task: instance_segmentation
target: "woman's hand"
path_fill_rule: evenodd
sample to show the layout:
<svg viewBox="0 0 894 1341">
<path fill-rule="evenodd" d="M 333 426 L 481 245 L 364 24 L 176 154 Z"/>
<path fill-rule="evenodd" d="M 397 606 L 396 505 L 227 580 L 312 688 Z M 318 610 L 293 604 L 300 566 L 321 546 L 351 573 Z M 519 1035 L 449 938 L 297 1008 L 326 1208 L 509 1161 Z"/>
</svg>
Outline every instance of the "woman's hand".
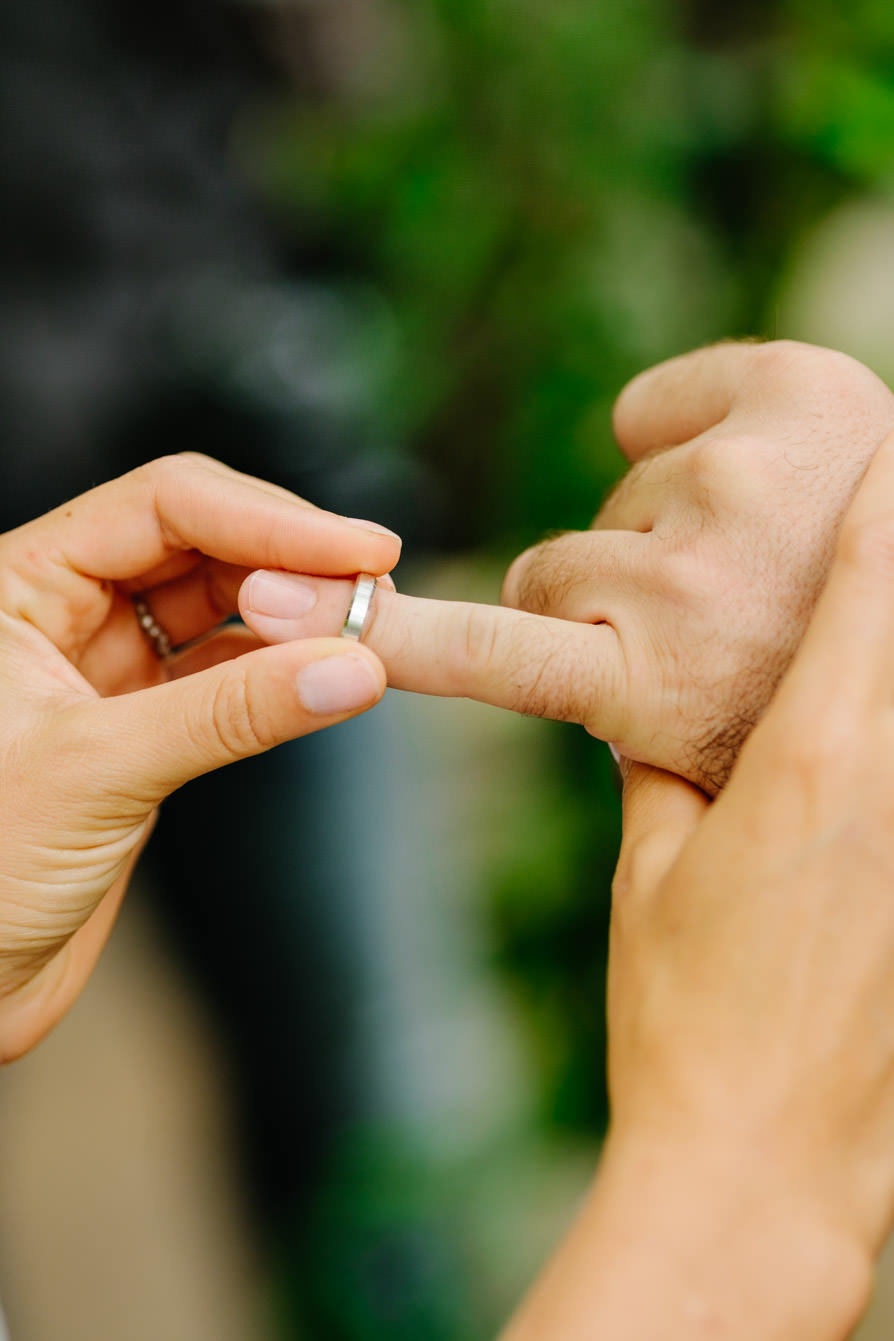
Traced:
<svg viewBox="0 0 894 1341">
<path fill-rule="evenodd" d="M 38 1041 L 67 1008 L 89 975 L 114 919 L 129 874 L 162 798 L 194 776 L 353 715 L 377 702 L 386 685 L 382 664 L 370 650 L 332 637 L 264 649 L 247 630 L 219 625 L 235 612 L 237 592 L 248 571 L 261 565 L 339 577 L 363 571 L 384 575 L 398 559 L 399 539 L 371 523 L 356 523 L 322 511 L 283 490 L 234 472 L 208 458 L 188 455 L 155 461 L 0 538 L 0 1060 L 16 1056 Z M 140 594 L 181 653 L 161 661 L 138 624 L 131 598 Z"/>
<path fill-rule="evenodd" d="M 630 765 L 626 777 L 624 841 L 615 886 L 609 977 L 609 1069 L 612 1127 L 599 1180 L 579 1222 L 506 1337 L 516 1341 L 548 1335 L 558 1341 L 605 1335 L 659 1341 L 721 1336 L 730 1341 L 836 1341 L 848 1335 L 867 1297 L 871 1265 L 894 1221 L 894 439 L 892 434 L 878 452 L 847 516 L 830 576 L 799 652 L 767 714 L 745 745 L 728 787 L 712 805 L 690 784 L 642 765 Z"/>
</svg>

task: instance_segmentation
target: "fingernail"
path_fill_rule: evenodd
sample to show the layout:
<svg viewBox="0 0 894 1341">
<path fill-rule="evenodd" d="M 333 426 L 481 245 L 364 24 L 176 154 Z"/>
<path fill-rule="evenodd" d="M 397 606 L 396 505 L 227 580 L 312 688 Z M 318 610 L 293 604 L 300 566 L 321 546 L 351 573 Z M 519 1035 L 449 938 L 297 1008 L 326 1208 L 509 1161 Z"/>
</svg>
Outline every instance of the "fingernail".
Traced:
<svg viewBox="0 0 894 1341">
<path fill-rule="evenodd" d="M 250 612 L 275 618 L 296 619 L 308 613 L 317 603 L 318 593 L 316 587 L 297 576 L 285 573 L 261 571 L 253 574 L 249 579 L 245 594 L 247 608 Z"/>
<path fill-rule="evenodd" d="M 299 696 L 305 708 L 311 713 L 324 716 L 339 714 L 369 705 L 379 697 L 379 683 L 371 666 L 362 657 L 343 655 L 314 662 L 302 669 L 297 678 Z"/>
<path fill-rule="evenodd" d="M 342 518 L 347 524 L 370 531 L 374 533 L 387 535 L 399 540 L 402 538 L 391 530 L 377 523 L 368 520 L 348 517 Z"/>
</svg>

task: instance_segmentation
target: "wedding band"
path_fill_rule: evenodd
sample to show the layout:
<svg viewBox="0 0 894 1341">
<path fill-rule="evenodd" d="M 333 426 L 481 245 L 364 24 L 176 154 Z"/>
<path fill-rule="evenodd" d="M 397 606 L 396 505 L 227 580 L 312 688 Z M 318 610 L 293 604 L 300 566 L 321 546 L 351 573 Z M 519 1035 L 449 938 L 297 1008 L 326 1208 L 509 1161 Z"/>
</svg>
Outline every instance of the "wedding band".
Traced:
<svg viewBox="0 0 894 1341">
<path fill-rule="evenodd" d="M 341 636 L 349 639 L 360 640 L 370 613 L 373 596 L 376 588 L 377 578 L 368 574 L 359 574 L 356 580 L 351 601 L 344 624 Z"/>
<path fill-rule="evenodd" d="M 172 641 L 169 635 L 162 625 L 157 621 L 145 599 L 134 597 L 132 601 L 134 611 L 141 631 L 151 646 L 159 660 L 165 660 L 172 652 Z"/>
</svg>

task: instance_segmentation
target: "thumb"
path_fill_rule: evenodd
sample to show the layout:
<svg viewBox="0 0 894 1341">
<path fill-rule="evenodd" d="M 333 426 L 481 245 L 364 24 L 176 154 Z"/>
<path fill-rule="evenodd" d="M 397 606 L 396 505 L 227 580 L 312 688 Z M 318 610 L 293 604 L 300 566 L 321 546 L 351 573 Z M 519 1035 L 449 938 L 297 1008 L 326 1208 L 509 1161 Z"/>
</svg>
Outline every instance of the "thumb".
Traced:
<svg viewBox="0 0 894 1341">
<path fill-rule="evenodd" d="M 687 841 L 694 832 L 710 803 L 704 794 L 694 785 L 675 775 L 647 765 L 623 761 L 624 780 L 622 798 L 623 827 L 621 849 L 615 879 L 615 897 L 627 897 L 630 893 L 649 894 L 659 886 L 675 863 Z"/>
<path fill-rule="evenodd" d="M 321 638 L 259 649 L 194 674 L 138 692 L 101 700 L 91 706 L 91 752 L 108 760 L 104 773 L 126 794 L 154 804 L 188 780 L 232 762 L 351 717 L 371 707 L 381 698 L 386 685 L 385 672 L 377 656 L 365 647 L 336 638 Z"/>
</svg>

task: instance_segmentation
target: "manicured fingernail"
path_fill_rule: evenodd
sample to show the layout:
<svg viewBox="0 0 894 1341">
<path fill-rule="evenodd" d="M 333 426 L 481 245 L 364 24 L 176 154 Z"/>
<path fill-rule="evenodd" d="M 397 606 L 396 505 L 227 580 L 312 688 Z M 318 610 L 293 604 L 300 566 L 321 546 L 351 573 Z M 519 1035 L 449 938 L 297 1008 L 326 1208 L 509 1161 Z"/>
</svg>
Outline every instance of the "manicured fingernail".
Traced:
<svg viewBox="0 0 894 1341">
<path fill-rule="evenodd" d="M 298 691 L 302 703 L 309 712 L 323 716 L 339 714 L 369 705 L 379 697 L 379 683 L 371 666 L 359 656 L 342 655 L 314 662 L 302 669 L 297 678 Z"/>
<path fill-rule="evenodd" d="M 399 540 L 401 539 L 395 532 L 377 523 L 363 519 L 344 517 L 343 519 L 347 524 L 370 531 L 374 533 L 387 535 Z"/>
<path fill-rule="evenodd" d="M 274 618 L 295 619 L 307 614 L 316 605 L 318 596 L 317 588 L 296 575 L 277 572 L 259 571 L 250 576 L 245 592 L 246 606 L 249 612 Z"/>
</svg>

